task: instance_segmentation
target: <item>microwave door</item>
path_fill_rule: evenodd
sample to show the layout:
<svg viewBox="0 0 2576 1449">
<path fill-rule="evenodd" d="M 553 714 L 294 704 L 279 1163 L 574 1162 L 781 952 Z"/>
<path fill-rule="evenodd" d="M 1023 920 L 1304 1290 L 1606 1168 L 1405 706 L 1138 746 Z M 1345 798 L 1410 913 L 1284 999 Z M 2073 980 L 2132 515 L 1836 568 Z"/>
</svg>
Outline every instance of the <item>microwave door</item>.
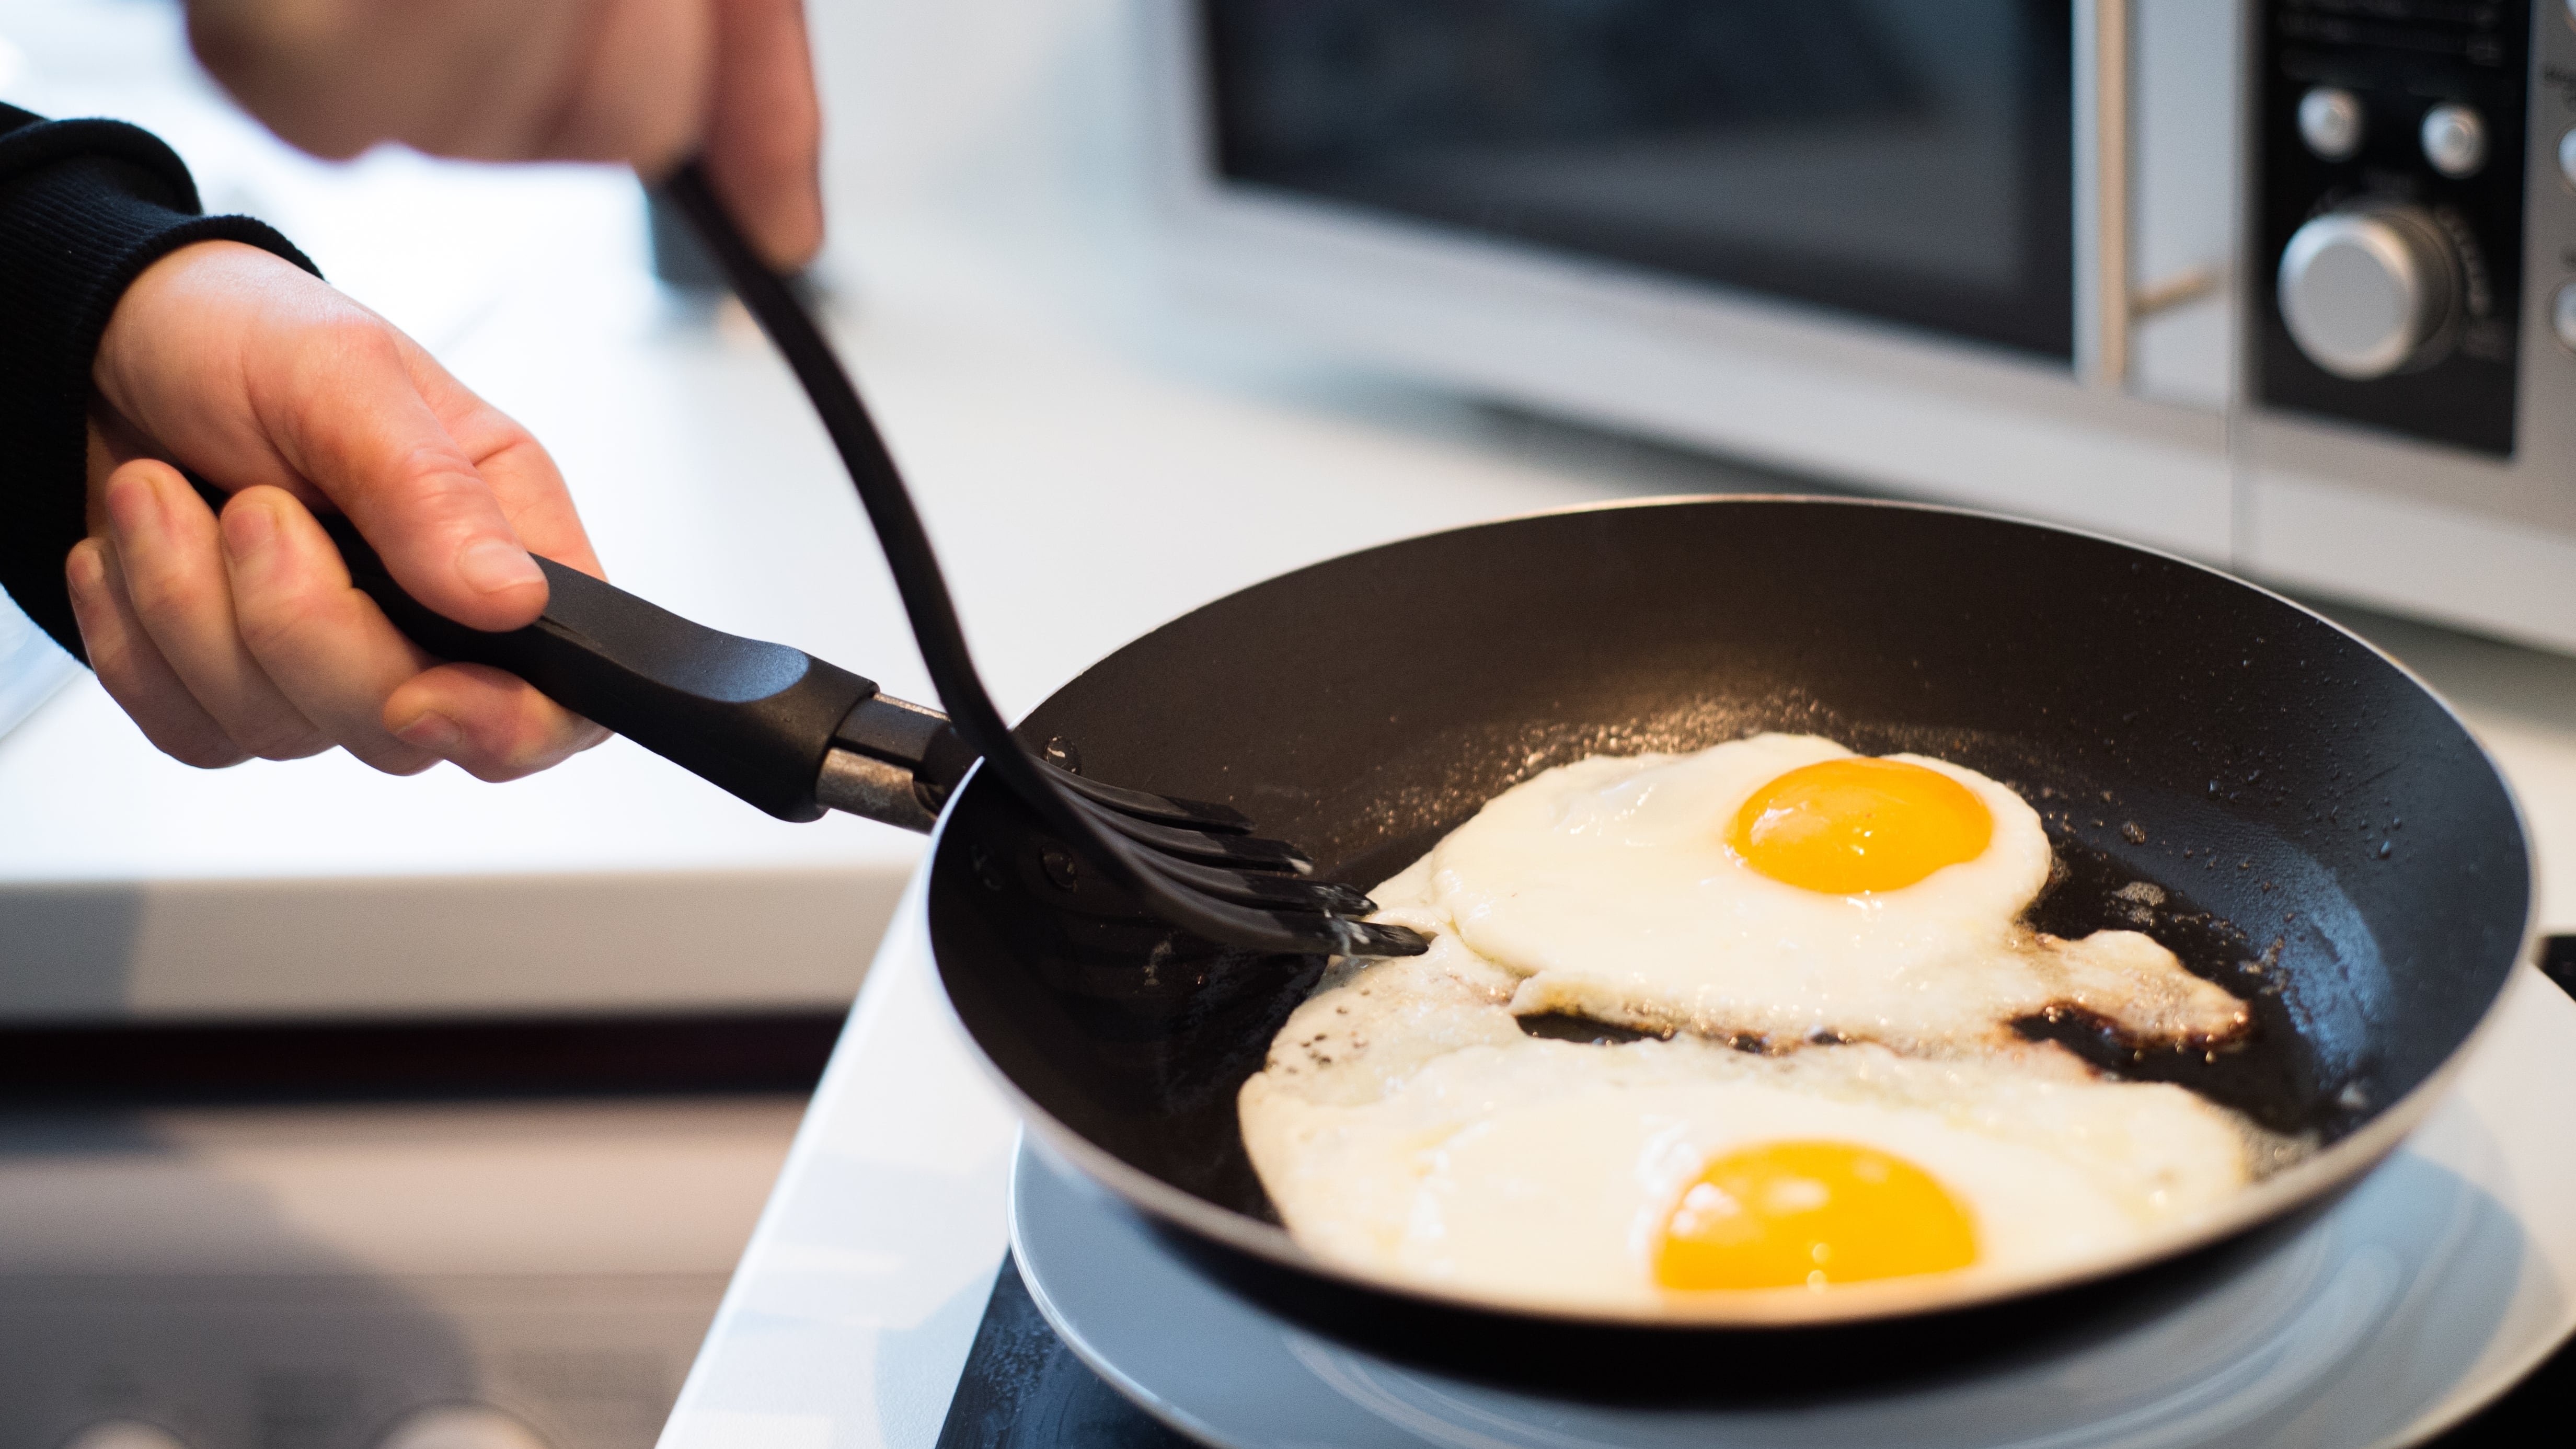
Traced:
<svg viewBox="0 0 2576 1449">
<path fill-rule="evenodd" d="M 2062 0 L 1339 0 L 1201 0 L 1218 167 L 1224 178 L 1593 260 L 1639 268 L 2072 362 L 2074 346 L 2072 21 Z"/>
</svg>

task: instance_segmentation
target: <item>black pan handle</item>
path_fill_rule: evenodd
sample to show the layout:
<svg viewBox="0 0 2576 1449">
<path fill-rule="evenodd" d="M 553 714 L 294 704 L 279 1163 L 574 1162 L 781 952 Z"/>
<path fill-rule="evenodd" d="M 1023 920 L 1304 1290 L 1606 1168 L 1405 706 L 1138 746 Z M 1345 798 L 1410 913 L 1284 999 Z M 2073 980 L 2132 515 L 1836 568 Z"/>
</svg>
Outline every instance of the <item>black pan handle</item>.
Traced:
<svg viewBox="0 0 2576 1449">
<path fill-rule="evenodd" d="M 874 682 L 792 648 L 711 630 L 554 560 L 537 557 L 551 591 L 544 615 L 524 628 L 499 633 L 476 630 L 449 620 L 407 595 L 345 516 L 319 518 L 348 565 L 353 581 L 411 641 L 444 660 L 491 665 L 519 676 L 568 709 L 622 735 L 780 819 L 808 822 L 832 807 L 916 831 L 928 831 L 941 804 L 977 757 L 937 712 L 880 694 Z M 199 485 L 219 510 L 224 496 Z"/>
</svg>

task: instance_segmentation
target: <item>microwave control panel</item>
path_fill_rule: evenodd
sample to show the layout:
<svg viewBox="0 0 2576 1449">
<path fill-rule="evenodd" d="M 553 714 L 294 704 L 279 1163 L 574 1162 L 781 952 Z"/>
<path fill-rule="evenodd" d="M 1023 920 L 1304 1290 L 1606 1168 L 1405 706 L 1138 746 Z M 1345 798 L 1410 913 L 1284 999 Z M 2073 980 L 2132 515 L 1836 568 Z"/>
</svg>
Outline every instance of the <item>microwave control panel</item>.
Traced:
<svg viewBox="0 0 2576 1449">
<path fill-rule="evenodd" d="M 2526 117 L 2534 2 L 2545 20 L 2569 21 L 2566 0 L 2460 4 L 2445 0 L 2273 0 L 2263 7 L 2258 51 L 2253 345 L 2256 398 L 2267 407 L 2320 416 L 2504 458 L 2513 455 L 2525 257 Z"/>
</svg>

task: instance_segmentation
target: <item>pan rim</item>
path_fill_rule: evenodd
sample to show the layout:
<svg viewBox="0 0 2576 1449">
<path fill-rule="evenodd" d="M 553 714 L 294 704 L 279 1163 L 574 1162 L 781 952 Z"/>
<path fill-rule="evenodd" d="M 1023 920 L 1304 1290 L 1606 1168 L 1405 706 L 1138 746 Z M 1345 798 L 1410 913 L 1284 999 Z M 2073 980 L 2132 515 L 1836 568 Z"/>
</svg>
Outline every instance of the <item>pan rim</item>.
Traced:
<svg viewBox="0 0 2576 1449">
<path fill-rule="evenodd" d="M 1819 505 L 1947 515 L 2076 537 L 2186 567 L 2256 593 L 2361 646 L 2431 700 L 2471 747 L 2504 796 L 2524 858 L 2523 917 L 2510 968 L 2474 1024 L 2433 1072 L 2346 1137 L 2240 1191 L 2217 1211 L 2150 1235 L 2119 1252 L 2036 1271 L 1895 1279 L 1838 1285 L 1828 1293 L 1789 1289 L 1669 1299 L 1653 1307 L 1549 1304 L 1444 1290 L 1442 1286 L 1367 1273 L 1312 1256 L 1281 1226 L 1263 1222 L 1165 1182 L 1099 1146 L 1037 1103 L 987 1054 L 946 988 L 925 889 L 918 907 L 947 1017 L 974 1047 L 977 1061 L 1047 1148 L 1141 1213 L 1261 1261 L 1366 1293 L 1386 1294 L 1430 1307 L 1572 1326 L 1679 1332 L 1836 1326 L 1917 1318 L 2076 1288 L 2129 1274 L 2231 1240 L 2356 1181 L 2392 1153 L 2438 1104 L 2481 1041 L 2493 1031 L 2513 973 L 2529 963 L 2537 925 L 2536 855 L 2523 802 L 2485 744 L 2442 693 L 2378 645 L 2298 600 L 2211 564 L 2099 532 L 1987 510 L 1937 503 L 1793 493 L 1656 495 L 1536 509 L 1392 539 L 1258 580 L 1174 616 L 1129 644 L 1228 597 L 1318 568 L 1421 540 L 1530 520 L 1626 509 L 1725 504 Z M 938 861 L 954 814 L 981 774 L 979 761 L 959 783 L 934 826 L 922 869 Z"/>
</svg>

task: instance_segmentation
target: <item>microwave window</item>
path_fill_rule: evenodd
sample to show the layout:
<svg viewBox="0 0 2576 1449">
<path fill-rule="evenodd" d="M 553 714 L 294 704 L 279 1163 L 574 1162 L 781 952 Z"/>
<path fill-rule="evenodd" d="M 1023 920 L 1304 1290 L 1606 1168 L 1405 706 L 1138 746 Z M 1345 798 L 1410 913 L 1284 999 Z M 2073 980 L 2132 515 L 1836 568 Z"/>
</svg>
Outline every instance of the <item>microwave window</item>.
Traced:
<svg viewBox="0 0 2576 1449">
<path fill-rule="evenodd" d="M 2073 352 L 2071 29 L 2066 0 L 1201 0 L 1218 165 L 1225 178 L 2065 359 Z"/>
</svg>

